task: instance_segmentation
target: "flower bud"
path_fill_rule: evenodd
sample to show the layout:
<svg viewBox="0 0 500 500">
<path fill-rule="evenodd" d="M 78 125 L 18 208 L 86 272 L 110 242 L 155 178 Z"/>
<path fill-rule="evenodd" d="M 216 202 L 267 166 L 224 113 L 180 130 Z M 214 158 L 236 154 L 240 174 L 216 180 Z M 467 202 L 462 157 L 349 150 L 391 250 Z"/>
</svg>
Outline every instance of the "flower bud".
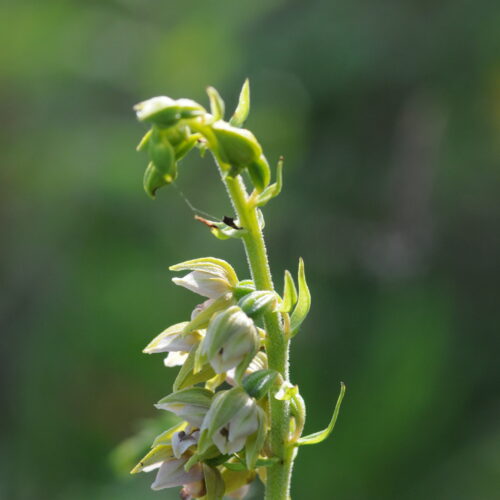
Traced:
<svg viewBox="0 0 500 500">
<path fill-rule="evenodd" d="M 238 452 L 244 447 L 248 437 L 256 433 L 261 425 L 263 411 L 252 398 L 247 395 L 243 389 L 238 387 L 217 393 L 202 423 L 199 445 L 200 450 L 208 448 L 213 442 L 222 454 L 230 454 Z"/>
<path fill-rule="evenodd" d="M 238 301 L 238 305 L 249 317 L 254 318 L 266 312 L 274 310 L 277 304 L 278 299 L 276 293 L 269 291 L 255 291 L 246 295 Z"/>
<path fill-rule="evenodd" d="M 175 283 L 203 296 L 214 299 L 232 291 L 238 280 L 233 268 L 226 262 L 220 259 L 210 258 L 204 258 L 183 262 L 169 268 L 174 271 L 188 270 L 193 271 L 182 278 L 172 278 Z"/>
<path fill-rule="evenodd" d="M 204 108 L 196 102 L 189 99 L 182 99 L 174 100 L 165 96 L 158 96 L 142 102 L 134 106 L 138 120 L 149 122 L 162 127 L 169 127 L 176 124 L 179 120 L 191 118 L 204 114 L 205 112 Z"/>
<path fill-rule="evenodd" d="M 252 320 L 237 306 L 232 306 L 227 309 L 220 312 L 212 318 L 208 326 L 206 334 L 199 347 L 202 356 L 205 356 L 212 366 L 216 373 L 222 373 L 240 364 L 250 354 L 255 355 L 258 349 L 259 341 L 257 330 Z"/>
<path fill-rule="evenodd" d="M 165 177 L 158 171 L 153 162 L 150 162 L 148 165 L 144 174 L 143 183 L 144 189 L 149 196 L 154 199 L 156 195 L 156 191 L 160 188 L 173 182 L 177 176 L 177 172 L 176 167 L 169 177 Z"/>
<path fill-rule="evenodd" d="M 155 406 L 156 408 L 172 412 L 188 422 L 194 426 L 200 426 L 210 406 L 213 394 L 212 392 L 200 387 L 192 387 L 192 388 L 180 390 L 169 395 L 160 400 Z"/>
<path fill-rule="evenodd" d="M 223 161 L 239 171 L 256 161 L 262 155 L 262 148 L 253 134 L 248 130 L 234 127 L 221 120 L 216 122 L 212 125 L 212 129 L 218 142 L 219 152 Z"/>
</svg>

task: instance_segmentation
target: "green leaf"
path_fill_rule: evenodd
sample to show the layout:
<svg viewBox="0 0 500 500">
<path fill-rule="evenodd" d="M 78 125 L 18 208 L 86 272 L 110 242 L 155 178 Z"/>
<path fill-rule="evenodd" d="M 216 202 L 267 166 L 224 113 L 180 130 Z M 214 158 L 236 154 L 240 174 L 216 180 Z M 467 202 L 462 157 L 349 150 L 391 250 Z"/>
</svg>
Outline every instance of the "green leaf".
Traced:
<svg viewBox="0 0 500 500">
<path fill-rule="evenodd" d="M 250 87 L 248 77 L 244 83 L 241 90 L 239 98 L 238 104 L 234 113 L 230 120 L 230 124 L 236 127 L 241 127 L 247 119 L 250 109 Z"/>
<path fill-rule="evenodd" d="M 266 205 L 271 199 L 279 195 L 282 189 L 283 181 L 283 164 L 284 160 L 281 156 L 277 165 L 276 182 L 266 188 L 258 197 L 256 201 L 255 205 L 259 207 Z"/>
<path fill-rule="evenodd" d="M 153 132 L 153 129 L 150 129 L 143 137 L 140 142 L 136 148 L 136 151 L 141 152 L 146 150 L 148 146 L 148 144 Z"/>
<path fill-rule="evenodd" d="M 260 399 L 266 395 L 278 376 L 278 371 L 267 369 L 265 370 L 259 370 L 248 375 L 243 379 L 242 384 L 243 387 L 249 396 Z"/>
<path fill-rule="evenodd" d="M 290 272 L 287 270 L 285 271 L 284 284 L 283 301 L 279 311 L 284 312 L 290 312 L 292 308 L 297 302 L 297 290 L 292 276 Z"/>
<path fill-rule="evenodd" d="M 213 467 L 203 464 L 203 470 L 206 488 L 206 500 L 222 500 L 225 492 L 225 485 L 220 472 L 217 468 Z"/>
<path fill-rule="evenodd" d="M 205 364 L 198 372 L 194 372 L 195 359 L 196 355 L 196 350 L 192 348 L 186 360 L 182 366 L 173 384 L 173 391 L 178 391 L 187 387 L 192 386 L 198 383 L 207 381 L 208 380 L 215 376 L 215 372 L 209 364 Z"/>
<path fill-rule="evenodd" d="M 334 411 L 332 418 L 327 428 L 321 431 L 303 437 L 298 440 L 296 444 L 298 446 L 307 445 L 311 445 L 319 443 L 327 439 L 332 432 L 335 426 L 338 416 L 341 404 L 345 394 L 346 388 L 345 384 L 341 381 L 341 388 L 340 392 Z"/>
<path fill-rule="evenodd" d="M 306 317 L 310 309 L 311 301 L 311 295 L 306 281 L 303 261 L 302 257 L 299 261 L 298 283 L 299 287 L 297 304 L 291 316 L 291 337 L 295 336 L 298 332 L 300 326 Z"/>
<path fill-rule="evenodd" d="M 213 115 L 215 121 L 224 119 L 225 106 L 224 102 L 217 90 L 213 87 L 209 86 L 206 90 L 209 97 L 210 103 L 211 114 Z"/>
</svg>

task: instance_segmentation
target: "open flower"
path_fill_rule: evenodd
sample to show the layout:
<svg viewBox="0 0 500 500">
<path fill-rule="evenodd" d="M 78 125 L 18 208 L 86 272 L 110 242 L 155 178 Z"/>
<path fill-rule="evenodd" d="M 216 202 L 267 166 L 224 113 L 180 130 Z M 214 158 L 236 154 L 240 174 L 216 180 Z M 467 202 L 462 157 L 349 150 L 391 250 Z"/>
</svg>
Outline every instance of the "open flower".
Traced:
<svg viewBox="0 0 500 500">
<path fill-rule="evenodd" d="M 164 362 L 167 367 L 182 365 L 193 347 L 198 345 L 203 335 L 201 331 L 195 331 L 183 332 L 188 322 L 183 322 L 171 326 L 156 337 L 144 348 L 143 352 L 148 354 L 169 352 Z"/>
<path fill-rule="evenodd" d="M 222 260 L 208 257 L 184 262 L 170 267 L 170 270 L 176 271 L 189 270 L 191 272 L 181 278 L 173 278 L 174 283 L 196 293 L 211 299 L 216 299 L 230 292 L 232 292 L 238 281 L 235 271 L 228 263 Z"/>
<path fill-rule="evenodd" d="M 249 436 L 255 435 L 259 438 L 253 441 L 255 446 L 246 453 L 251 455 L 251 461 L 258 455 L 265 436 L 265 418 L 263 410 L 259 407 L 254 399 L 247 395 L 243 389 L 238 387 L 217 393 L 202 423 L 199 447 L 202 451 L 214 443 L 222 454 L 231 454 L 240 451 L 245 445 Z"/>
</svg>

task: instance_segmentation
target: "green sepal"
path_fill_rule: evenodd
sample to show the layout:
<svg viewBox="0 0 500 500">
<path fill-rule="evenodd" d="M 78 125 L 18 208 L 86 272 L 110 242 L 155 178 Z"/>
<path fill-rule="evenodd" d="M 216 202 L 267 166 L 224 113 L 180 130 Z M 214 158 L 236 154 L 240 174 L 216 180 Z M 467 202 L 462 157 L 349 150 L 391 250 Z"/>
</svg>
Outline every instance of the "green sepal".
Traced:
<svg viewBox="0 0 500 500">
<path fill-rule="evenodd" d="M 234 304 L 234 300 L 232 296 L 228 293 L 216 299 L 212 304 L 202 311 L 197 315 L 188 323 L 184 329 L 184 332 L 187 333 L 196 330 L 203 329 L 207 327 L 210 320 L 215 313 L 219 311 L 227 308 Z"/>
<path fill-rule="evenodd" d="M 177 391 L 171 394 L 170 394 L 158 401 L 157 405 L 171 404 L 182 405 L 191 405 L 209 408 L 213 397 L 213 392 L 201 387 L 192 387 Z"/>
<path fill-rule="evenodd" d="M 168 429 L 157 436 L 154 440 L 151 446 L 153 448 L 160 445 L 165 445 L 170 443 L 173 435 L 178 432 L 182 431 L 190 424 L 184 421 Z"/>
<path fill-rule="evenodd" d="M 297 302 L 298 295 L 296 287 L 292 275 L 287 269 L 285 272 L 284 283 L 283 300 L 280 308 L 280 312 L 290 312 L 293 307 Z"/>
<path fill-rule="evenodd" d="M 246 295 L 238 301 L 238 305 L 250 318 L 255 318 L 267 312 L 273 311 L 275 310 L 278 298 L 275 292 L 258 290 L 250 293 Z"/>
<path fill-rule="evenodd" d="M 225 105 L 223 100 L 219 93 L 215 88 L 210 86 L 206 90 L 209 97 L 211 113 L 214 117 L 214 121 L 223 120 L 225 111 Z"/>
<path fill-rule="evenodd" d="M 233 295 L 236 300 L 240 300 L 243 297 L 252 292 L 256 290 L 254 282 L 251 280 L 241 280 L 236 286 L 233 291 Z"/>
<path fill-rule="evenodd" d="M 176 172 L 174 177 L 172 177 L 168 180 L 157 170 L 153 162 L 150 162 L 147 167 L 144 175 L 143 182 L 144 189 L 149 196 L 154 200 L 156 196 L 156 191 L 160 188 L 169 184 L 174 180 L 177 175 Z"/>
<path fill-rule="evenodd" d="M 264 155 L 260 155 L 255 161 L 248 165 L 247 169 L 251 180 L 257 192 L 262 193 L 269 184 L 271 174 L 269 165 Z"/>
<path fill-rule="evenodd" d="M 184 141 L 174 147 L 176 160 L 179 161 L 196 145 L 198 141 L 201 136 L 198 134 L 193 134 L 188 138 Z"/>
<path fill-rule="evenodd" d="M 225 492 L 225 485 L 220 472 L 216 467 L 212 467 L 203 463 L 203 472 L 205 481 L 206 491 L 205 500 L 222 500 Z"/>
<path fill-rule="evenodd" d="M 277 371 L 269 369 L 259 370 L 252 373 L 243 378 L 242 385 L 248 395 L 258 400 L 262 398 L 267 394 L 279 375 Z"/>
<path fill-rule="evenodd" d="M 203 365 L 201 369 L 197 372 L 194 371 L 196 353 L 196 349 L 192 349 L 184 363 L 181 367 L 173 385 L 173 390 L 174 392 L 194 385 L 201 382 L 204 382 L 212 378 L 216 375 L 212 367 L 208 364 Z"/>
<path fill-rule="evenodd" d="M 204 114 L 205 110 L 201 105 L 189 99 L 181 99 L 175 100 L 165 96 L 159 96 L 140 103 L 134 106 L 138 119 L 141 121 L 149 122 L 161 127 L 170 127 L 176 124 L 182 119 L 193 118 Z"/>
<path fill-rule="evenodd" d="M 211 461 L 209 460 L 216 459 L 221 455 L 219 450 L 215 445 L 211 445 L 202 452 L 198 446 L 196 453 L 191 456 L 184 466 L 184 470 L 188 471 L 196 464 L 200 462 Z"/>
<path fill-rule="evenodd" d="M 300 326 L 306 317 L 310 309 L 311 301 L 311 295 L 306 281 L 303 258 L 299 259 L 298 284 L 298 296 L 297 303 L 291 317 L 291 337 L 295 336 L 298 332 Z"/>
<path fill-rule="evenodd" d="M 338 416 L 340 409 L 341 404 L 345 394 L 346 388 L 345 384 L 341 381 L 341 388 L 331 420 L 327 428 L 321 431 L 305 436 L 301 438 L 296 442 L 296 446 L 311 445 L 319 443 L 327 439 L 332 432 L 335 426 Z"/>
<path fill-rule="evenodd" d="M 252 350 L 248 351 L 244 358 L 236 368 L 235 371 L 235 381 L 239 384 L 243 377 L 248 367 L 255 356 L 258 353 L 260 341 L 257 341 L 254 345 Z"/>
<path fill-rule="evenodd" d="M 136 148 L 136 151 L 141 152 L 147 150 L 153 131 L 151 128 L 143 137 L 139 143 Z"/>
<path fill-rule="evenodd" d="M 247 78 L 244 83 L 240 92 L 238 103 L 234 113 L 229 122 L 232 126 L 238 127 L 242 127 L 247 118 L 249 114 L 250 108 L 250 86 L 248 78 Z"/>
<path fill-rule="evenodd" d="M 269 186 L 259 195 L 255 203 L 256 206 L 260 207 L 265 205 L 273 198 L 279 195 L 282 189 L 283 181 L 283 157 L 281 157 L 278 162 L 277 166 L 276 177 L 276 182 Z"/>
<path fill-rule="evenodd" d="M 229 226 L 223 222 L 213 221 L 211 227 L 211 233 L 216 237 L 221 240 L 226 240 L 232 238 L 242 238 L 246 233 L 247 235 L 247 230 L 243 228 L 239 229 L 235 229 L 234 227 Z"/>
<path fill-rule="evenodd" d="M 265 412 L 258 406 L 258 413 L 259 425 L 256 432 L 247 438 L 245 449 L 245 457 L 246 465 L 249 470 L 255 468 L 259 455 L 264 445 L 267 432 L 267 420 Z"/>
<path fill-rule="evenodd" d="M 171 445 L 160 445 L 156 446 L 142 458 L 136 466 L 131 470 L 130 474 L 135 474 L 139 472 L 142 472 L 144 468 L 175 457 L 174 456 Z"/>
<path fill-rule="evenodd" d="M 168 181 L 169 176 L 175 178 L 177 168 L 174 148 L 167 138 L 165 134 L 160 131 L 157 127 L 153 127 L 153 132 L 149 144 L 148 150 L 150 159 L 163 177 Z"/>
</svg>

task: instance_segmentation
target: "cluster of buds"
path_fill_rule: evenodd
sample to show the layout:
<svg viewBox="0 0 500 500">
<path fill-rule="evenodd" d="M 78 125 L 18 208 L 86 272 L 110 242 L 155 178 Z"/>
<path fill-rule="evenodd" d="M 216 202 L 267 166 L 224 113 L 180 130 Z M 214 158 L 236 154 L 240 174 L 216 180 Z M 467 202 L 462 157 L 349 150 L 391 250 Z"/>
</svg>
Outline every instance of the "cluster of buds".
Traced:
<svg viewBox="0 0 500 500">
<path fill-rule="evenodd" d="M 222 492 L 235 498 L 243 498 L 248 486 L 256 477 L 256 466 L 264 467 L 270 461 L 265 448 L 268 423 L 266 396 L 271 388 L 278 380 L 278 374 L 267 368 L 266 332 L 258 326 L 263 313 L 277 309 L 282 300 L 275 292 L 256 291 L 249 280 L 239 281 L 233 268 L 225 261 L 213 258 L 202 258 L 181 263 L 170 268 L 174 271 L 189 271 L 185 276 L 173 278 L 173 282 L 205 297 L 206 301 L 194 308 L 190 320 L 169 327 L 150 342 L 143 351 L 148 354 L 167 353 L 164 363 L 167 367 L 181 365 L 172 393 L 160 400 L 155 407 L 173 413 L 182 419 L 181 423 L 157 437 L 151 450 L 134 469 L 133 473 L 159 469 L 152 488 L 157 490 L 181 485 L 183 498 L 219 498 Z"/>
<path fill-rule="evenodd" d="M 270 184 L 270 168 L 259 143 L 250 131 L 242 128 L 249 111 L 249 81 L 243 85 L 236 110 L 228 122 L 224 121 L 225 105 L 217 91 L 209 87 L 210 112 L 193 100 L 156 97 L 135 106 L 138 119 L 152 125 L 137 148 L 149 154 L 149 162 L 144 177 L 144 189 L 153 199 L 158 189 L 175 181 L 180 160 L 195 147 L 203 155 L 208 149 L 213 154 L 240 220 L 204 221 L 218 239 L 242 238 L 248 252 L 260 252 L 250 270 L 256 282 L 263 284 L 260 291 L 251 280 L 239 280 L 233 268 L 225 261 L 209 257 L 187 261 L 171 267 L 171 271 L 188 273 L 173 279 L 174 283 L 204 297 L 205 301 L 194 308 L 189 320 L 170 326 L 147 345 L 143 352 L 167 354 L 163 363 L 168 367 L 181 366 L 171 392 L 155 405 L 158 409 L 173 413 L 180 419 L 178 425 L 160 434 L 153 443 L 151 451 L 133 468 L 133 473 L 158 469 L 152 488 L 156 490 L 180 486 L 182 499 L 220 500 L 225 496 L 242 499 L 257 476 L 278 493 L 265 498 L 287 498 L 291 465 L 298 446 L 319 443 L 332 432 L 343 395 L 342 391 L 329 426 L 323 431 L 302 438 L 306 409 L 296 387 L 289 382 L 285 361 L 278 366 L 275 359 L 286 359 L 289 341 L 298 331 L 310 308 L 310 294 L 305 278 L 303 261 L 299 263 L 298 290 L 290 273 L 286 270 L 282 297 L 274 291 L 262 238 L 263 218 L 260 208 L 280 193 L 282 185 L 282 159 L 278 163 L 275 184 Z M 241 177 L 245 173 L 254 187 L 248 195 Z M 279 467 L 288 468 L 286 474 L 275 474 Z M 272 486 L 272 477 L 281 479 Z M 268 357 L 275 364 L 269 367 Z"/>
</svg>

